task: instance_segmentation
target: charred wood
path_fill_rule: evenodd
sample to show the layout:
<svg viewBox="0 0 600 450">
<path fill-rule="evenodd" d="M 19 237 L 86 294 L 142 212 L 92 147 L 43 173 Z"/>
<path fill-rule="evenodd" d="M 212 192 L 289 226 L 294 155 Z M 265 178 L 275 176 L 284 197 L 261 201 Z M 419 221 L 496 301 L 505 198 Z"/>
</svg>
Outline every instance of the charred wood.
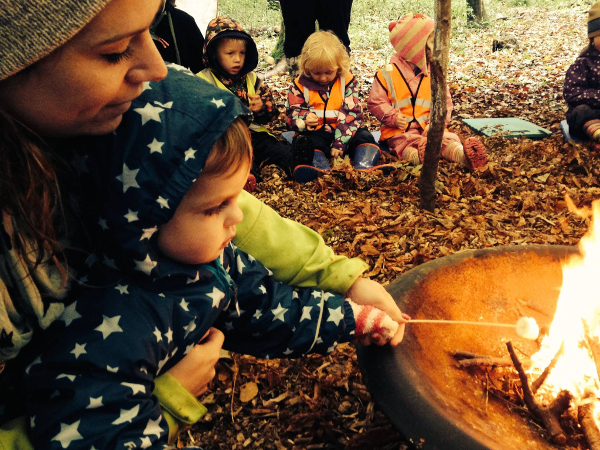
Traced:
<svg viewBox="0 0 600 450">
<path fill-rule="evenodd" d="M 589 445 L 589 450 L 600 450 L 600 431 L 598 428 L 594 419 L 594 406 L 598 403 L 594 395 L 588 392 L 585 397 L 586 403 L 581 404 L 578 408 L 578 421 L 582 428 Z"/>
</svg>

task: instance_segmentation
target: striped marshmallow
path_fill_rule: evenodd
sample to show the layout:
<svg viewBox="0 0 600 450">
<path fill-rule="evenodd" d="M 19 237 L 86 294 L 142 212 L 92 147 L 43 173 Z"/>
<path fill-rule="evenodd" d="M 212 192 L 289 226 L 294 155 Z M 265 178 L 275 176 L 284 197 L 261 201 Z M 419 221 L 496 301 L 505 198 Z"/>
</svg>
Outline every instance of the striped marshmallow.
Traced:
<svg viewBox="0 0 600 450">
<path fill-rule="evenodd" d="M 394 336 L 398 329 L 398 323 L 393 320 L 387 313 L 371 305 L 358 305 L 350 300 L 346 300 L 350 303 L 354 314 L 356 327 L 355 334 L 357 338 L 368 335 L 379 334 L 384 341 L 388 341 Z"/>
<path fill-rule="evenodd" d="M 399 18 L 398 22 L 393 22 L 389 24 L 390 36 L 390 42 L 399 57 L 414 64 L 426 75 L 428 74 L 427 63 L 425 52 L 429 36 L 433 32 L 435 23 L 432 19 L 422 14 L 413 15 L 412 13 Z"/>
</svg>

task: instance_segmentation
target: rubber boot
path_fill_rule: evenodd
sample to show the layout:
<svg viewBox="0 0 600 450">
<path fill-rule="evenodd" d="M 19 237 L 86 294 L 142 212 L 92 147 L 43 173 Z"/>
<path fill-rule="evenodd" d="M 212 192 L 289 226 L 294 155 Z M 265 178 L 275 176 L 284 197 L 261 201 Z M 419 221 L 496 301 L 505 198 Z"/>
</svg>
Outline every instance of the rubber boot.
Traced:
<svg viewBox="0 0 600 450">
<path fill-rule="evenodd" d="M 368 172 L 378 170 L 382 171 L 384 175 L 388 175 L 396 170 L 396 166 L 389 164 L 375 166 L 380 157 L 381 151 L 377 145 L 369 143 L 365 144 L 362 144 L 356 147 L 354 157 L 353 165 L 355 169 Z"/>
<path fill-rule="evenodd" d="M 312 166 L 308 165 L 299 165 L 294 170 L 294 177 L 297 182 L 304 183 L 315 180 L 315 179 L 331 170 L 331 167 L 326 157 L 322 151 L 318 150 L 314 150 Z"/>
</svg>

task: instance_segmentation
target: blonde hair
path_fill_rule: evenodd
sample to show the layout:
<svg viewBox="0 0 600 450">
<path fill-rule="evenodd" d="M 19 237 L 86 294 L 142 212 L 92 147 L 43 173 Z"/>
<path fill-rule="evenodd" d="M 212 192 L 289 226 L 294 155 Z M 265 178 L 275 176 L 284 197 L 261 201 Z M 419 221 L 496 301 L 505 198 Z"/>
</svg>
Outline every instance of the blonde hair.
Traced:
<svg viewBox="0 0 600 450">
<path fill-rule="evenodd" d="M 207 159 L 202 175 L 218 176 L 232 174 L 244 163 L 252 163 L 252 149 L 251 138 L 249 130 L 242 118 L 238 117 L 227 129 L 215 143 Z"/>
<path fill-rule="evenodd" d="M 304 44 L 302 50 L 299 65 L 300 69 L 306 76 L 310 76 L 310 71 L 329 69 L 337 66 L 337 76 L 345 76 L 349 73 L 350 65 L 350 59 L 345 46 L 335 34 L 330 31 L 319 30 L 310 35 Z"/>
</svg>

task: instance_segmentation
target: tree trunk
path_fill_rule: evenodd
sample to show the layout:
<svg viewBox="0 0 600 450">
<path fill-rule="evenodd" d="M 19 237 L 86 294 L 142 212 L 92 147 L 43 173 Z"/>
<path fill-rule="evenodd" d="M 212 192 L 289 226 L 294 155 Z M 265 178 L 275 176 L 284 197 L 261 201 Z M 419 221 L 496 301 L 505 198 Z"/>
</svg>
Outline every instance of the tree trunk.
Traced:
<svg viewBox="0 0 600 450">
<path fill-rule="evenodd" d="M 283 19 L 281 21 L 280 30 L 277 42 L 271 54 L 277 63 L 285 56 L 284 53 L 283 47 L 285 39 L 285 29 Z"/>
<path fill-rule="evenodd" d="M 472 22 L 480 23 L 487 20 L 487 16 L 485 11 L 484 4 L 483 0 L 467 0 L 468 9 L 467 16 L 467 21 Z"/>
<path fill-rule="evenodd" d="M 446 77 L 449 54 L 449 45 L 451 22 L 451 0 L 436 0 L 435 7 L 435 19 L 436 25 L 434 33 L 434 48 L 430 64 L 431 72 L 431 91 L 432 91 L 430 120 L 424 161 L 419 181 L 420 201 L 421 208 L 433 212 L 435 207 L 436 194 L 435 189 L 435 181 L 437 177 L 438 165 L 441 152 L 441 144 L 444 131 L 447 111 L 446 98 L 447 87 Z"/>
</svg>

